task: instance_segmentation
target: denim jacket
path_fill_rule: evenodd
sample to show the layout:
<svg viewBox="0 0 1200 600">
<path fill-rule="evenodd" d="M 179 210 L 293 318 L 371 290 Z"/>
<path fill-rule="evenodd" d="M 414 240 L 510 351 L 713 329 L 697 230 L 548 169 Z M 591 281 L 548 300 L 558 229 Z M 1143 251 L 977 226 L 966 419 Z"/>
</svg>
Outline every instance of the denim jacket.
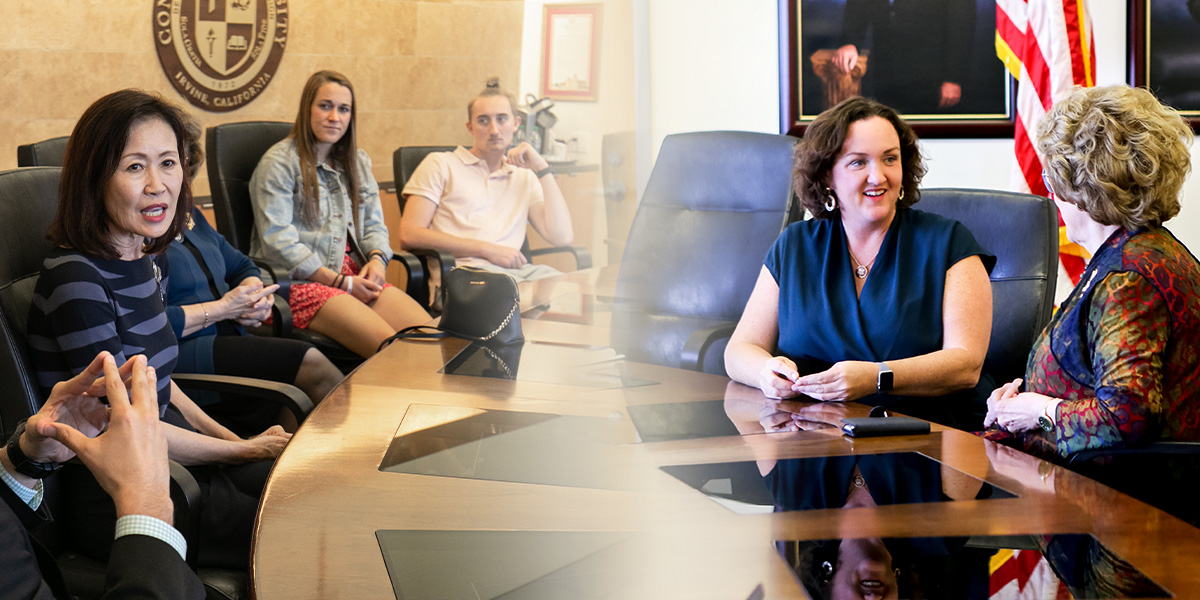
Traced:
<svg viewBox="0 0 1200 600">
<path fill-rule="evenodd" d="M 290 137 L 271 147 L 261 159 L 250 181 L 250 194 L 255 220 L 250 252 L 252 256 L 263 258 L 275 268 L 286 271 L 293 278 L 306 279 L 323 266 L 340 273 L 347 240 L 347 234 L 355 223 L 351 216 L 351 200 L 347 193 L 348 179 L 325 163 L 317 164 L 319 195 L 316 225 L 310 226 L 304 217 L 301 165 L 295 143 Z M 383 216 L 378 187 L 372 173 L 372 163 L 365 151 L 358 148 L 357 160 L 360 183 L 359 221 L 362 230 L 352 232 L 363 253 L 368 255 L 374 250 L 382 250 L 389 257 L 393 254 Z"/>
</svg>

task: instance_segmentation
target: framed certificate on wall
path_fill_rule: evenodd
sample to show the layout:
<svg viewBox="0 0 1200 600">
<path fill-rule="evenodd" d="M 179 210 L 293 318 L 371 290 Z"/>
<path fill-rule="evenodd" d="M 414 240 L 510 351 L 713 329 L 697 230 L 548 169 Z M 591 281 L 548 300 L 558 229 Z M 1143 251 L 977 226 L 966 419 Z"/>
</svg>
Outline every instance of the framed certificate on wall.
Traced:
<svg viewBox="0 0 1200 600">
<path fill-rule="evenodd" d="M 600 24 L 602 9 L 600 4 L 548 4 L 543 7 L 542 96 L 560 100 L 593 101 L 597 100 L 597 80 Z"/>
</svg>

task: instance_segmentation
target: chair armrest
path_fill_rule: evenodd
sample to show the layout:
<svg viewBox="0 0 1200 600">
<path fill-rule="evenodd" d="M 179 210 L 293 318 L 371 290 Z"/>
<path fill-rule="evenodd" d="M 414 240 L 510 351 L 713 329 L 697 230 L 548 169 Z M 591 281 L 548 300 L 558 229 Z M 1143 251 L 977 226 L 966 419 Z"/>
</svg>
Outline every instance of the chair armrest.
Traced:
<svg viewBox="0 0 1200 600">
<path fill-rule="evenodd" d="M 259 267 L 264 279 L 264 285 L 278 284 L 280 286 L 275 295 L 276 299 L 282 297 L 285 301 L 289 298 L 290 292 L 290 287 L 293 283 L 290 278 L 281 276 L 270 264 L 263 260 L 258 258 L 250 259 Z"/>
<path fill-rule="evenodd" d="M 439 261 L 441 275 L 443 279 L 456 264 L 455 259 L 449 251 L 426 248 L 414 248 L 407 251 L 418 257 L 426 273 L 430 273 L 429 263 L 430 259 Z M 425 310 L 430 310 L 430 304 L 431 296 L 429 287 L 430 277 L 426 277 L 417 286 L 418 290 L 408 292 Z"/>
<path fill-rule="evenodd" d="M 196 480 L 187 469 L 172 459 L 169 463 L 170 483 L 170 494 L 174 509 L 174 525 L 188 542 L 186 562 L 194 571 L 197 566 L 196 561 L 199 547 L 199 543 L 197 535 L 199 531 L 199 519 L 201 499 L 201 490 Z"/>
<path fill-rule="evenodd" d="M 576 265 L 576 270 L 582 270 L 591 268 L 593 264 L 592 258 L 590 252 L 587 248 L 579 246 L 565 246 L 563 247 L 551 247 L 538 249 L 529 251 L 529 258 L 555 253 L 570 253 L 574 257 Z"/>
<path fill-rule="evenodd" d="M 1081 451 L 1071 455 L 1068 460 L 1068 466 L 1075 466 L 1090 462 L 1098 458 L 1122 456 L 1144 456 L 1148 458 L 1165 455 L 1196 455 L 1200 458 L 1200 442 L 1170 441 L 1159 441 L 1143 446 L 1131 448 L 1107 448 Z"/>
<path fill-rule="evenodd" d="M 726 323 L 694 331 L 686 341 L 681 352 L 680 367 L 687 370 L 702 371 L 706 356 L 712 345 L 723 339 L 730 339 L 737 324 Z"/>
<path fill-rule="evenodd" d="M 292 334 L 293 320 L 293 316 L 287 298 L 279 294 L 275 294 L 272 309 L 272 322 L 271 327 L 272 333 L 275 337 L 290 338 Z"/>
<path fill-rule="evenodd" d="M 258 258 L 251 258 L 252 262 L 260 269 L 261 273 L 264 277 L 264 282 L 268 285 L 275 283 L 280 283 L 282 279 L 273 267 L 269 263 L 262 259 Z"/>
<path fill-rule="evenodd" d="M 304 392 L 289 384 L 251 378 L 220 375 L 185 373 L 172 373 L 172 378 L 182 388 L 236 393 L 272 401 L 286 408 L 296 416 L 297 422 L 301 422 L 313 408 L 312 402 Z"/>
<path fill-rule="evenodd" d="M 407 274 L 405 290 L 411 295 L 419 288 L 423 286 L 427 287 L 427 274 L 421 260 L 415 255 L 409 252 L 401 251 L 393 254 L 393 260 L 403 264 Z"/>
</svg>

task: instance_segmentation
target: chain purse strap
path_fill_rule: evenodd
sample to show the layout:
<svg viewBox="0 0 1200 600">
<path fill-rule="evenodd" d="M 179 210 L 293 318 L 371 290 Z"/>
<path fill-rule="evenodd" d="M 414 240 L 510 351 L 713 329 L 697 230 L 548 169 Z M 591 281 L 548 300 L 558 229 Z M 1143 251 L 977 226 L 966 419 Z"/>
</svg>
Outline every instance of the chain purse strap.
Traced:
<svg viewBox="0 0 1200 600">
<path fill-rule="evenodd" d="M 507 362 L 498 354 L 486 345 L 481 347 L 491 359 L 493 359 L 504 372 L 507 379 L 513 379 L 514 375 Z"/>
<path fill-rule="evenodd" d="M 499 326 L 487 335 L 481 338 L 480 341 L 487 341 L 492 339 L 508 326 L 514 316 L 519 314 L 519 300 L 514 300 L 513 305 L 507 315 L 499 325 Z"/>
</svg>

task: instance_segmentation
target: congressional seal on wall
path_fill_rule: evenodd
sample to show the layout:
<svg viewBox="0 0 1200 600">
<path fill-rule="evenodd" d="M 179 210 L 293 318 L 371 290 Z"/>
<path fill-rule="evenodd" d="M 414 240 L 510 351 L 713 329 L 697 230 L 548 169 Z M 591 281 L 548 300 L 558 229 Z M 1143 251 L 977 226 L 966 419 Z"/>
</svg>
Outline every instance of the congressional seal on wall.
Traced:
<svg viewBox="0 0 1200 600">
<path fill-rule="evenodd" d="M 153 31 L 159 58 L 165 74 L 177 91 L 193 105 L 208 111 L 221 112 L 234 110 L 254 100 L 272 81 L 286 47 L 289 21 L 287 0 L 153 0 Z"/>
</svg>

